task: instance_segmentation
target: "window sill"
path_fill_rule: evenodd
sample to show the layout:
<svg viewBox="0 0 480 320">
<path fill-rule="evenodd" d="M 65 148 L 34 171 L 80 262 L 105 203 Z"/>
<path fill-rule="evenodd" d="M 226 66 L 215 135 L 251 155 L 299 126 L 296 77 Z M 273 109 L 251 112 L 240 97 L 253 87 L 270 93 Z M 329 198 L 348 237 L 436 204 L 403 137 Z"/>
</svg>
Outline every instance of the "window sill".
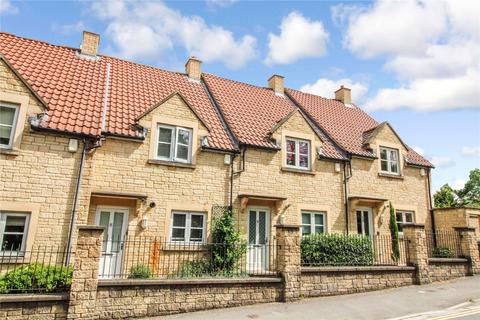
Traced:
<svg viewBox="0 0 480 320">
<path fill-rule="evenodd" d="M 2 154 L 16 156 L 20 154 L 20 150 L 15 148 L 0 148 L 0 154 Z"/>
<path fill-rule="evenodd" d="M 171 243 L 165 244 L 162 248 L 163 251 L 205 251 L 207 250 L 204 243 L 190 243 L 192 244 L 180 242 L 178 243 Z"/>
<path fill-rule="evenodd" d="M 289 172 L 305 174 L 312 175 L 316 175 L 316 173 L 310 170 L 305 170 L 292 168 L 286 167 L 282 167 L 281 170 L 285 172 Z"/>
<path fill-rule="evenodd" d="M 153 164 L 169 166 L 175 167 L 186 168 L 195 169 L 196 166 L 193 164 L 188 163 L 174 162 L 162 160 L 154 159 L 149 159 L 148 162 L 149 164 Z"/>
<path fill-rule="evenodd" d="M 378 176 L 383 177 L 397 179 L 403 180 L 404 178 L 404 176 L 403 175 L 399 175 L 386 173 L 379 172 L 378 175 Z"/>
</svg>

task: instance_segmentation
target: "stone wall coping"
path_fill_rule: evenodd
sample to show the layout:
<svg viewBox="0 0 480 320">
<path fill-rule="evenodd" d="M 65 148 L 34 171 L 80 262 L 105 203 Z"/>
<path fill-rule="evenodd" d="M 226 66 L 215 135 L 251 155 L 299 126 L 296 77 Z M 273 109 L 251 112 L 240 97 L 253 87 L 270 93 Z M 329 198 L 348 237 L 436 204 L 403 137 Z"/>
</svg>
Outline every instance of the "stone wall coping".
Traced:
<svg viewBox="0 0 480 320">
<path fill-rule="evenodd" d="M 276 227 L 274 228 L 294 229 L 300 229 L 301 227 L 300 225 L 290 224 L 278 224 L 274 226 Z"/>
<path fill-rule="evenodd" d="M 223 278 L 201 279 L 127 279 L 118 279 L 98 280 L 98 287 L 103 287 L 132 286 L 165 286 L 188 285 L 213 285 L 236 284 L 268 283 L 281 283 L 283 278 L 273 277 L 253 277 L 251 278 Z"/>
<path fill-rule="evenodd" d="M 340 267 L 334 266 L 327 266 L 323 267 L 302 267 L 301 270 L 302 273 L 312 273 L 335 272 L 368 272 L 389 271 L 414 271 L 416 267 L 410 266 L 338 266 Z"/>
<path fill-rule="evenodd" d="M 429 258 L 428 261 L 430 263 L 468 263 L 468 259 L 462 258 Z"/>
<path fill-rule="evenodd" d="M 60 294 L 0 294 L 0 303 L 12 303 L 37 302 L 60 301 L 66 301 L 70 299 L 68 293 L 62 293 Z"/>
<path fill-rule="evenodd" d="M 426 225 L 418 223 L 414 223 L 412 224 L 402 224 L 402 226 L 404 229 L 407 228 L 413 228 L 424 229 Z"/>
<path fill-rule="evenodd" d="M 89 231 L 87 230 L 96 231 L 104 231 L 105 228 L 101 226 L 89 225 L 80 225 L 82 226 L 78 226 L 78 230 L 84 230 Z"/>
</svg>

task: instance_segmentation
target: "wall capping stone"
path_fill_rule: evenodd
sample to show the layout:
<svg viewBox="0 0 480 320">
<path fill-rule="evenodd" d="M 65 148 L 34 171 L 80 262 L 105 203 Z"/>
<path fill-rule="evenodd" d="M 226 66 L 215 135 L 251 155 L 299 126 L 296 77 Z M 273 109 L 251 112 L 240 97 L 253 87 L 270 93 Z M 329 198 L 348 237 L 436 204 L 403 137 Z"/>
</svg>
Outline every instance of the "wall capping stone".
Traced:
<svg viewBox="0 0 480 320">
<path fill-rule="evenodd" d="M 328 273 L 335 272 L 371 272 L 392 271 L 414 271 L 416 267 L 410 266 L 354 266 L 338 267 L 332 266 L 334 267 L 325 266 L 327 267 L 302 267 L 301 270 L 302 273 L 315 273 L 330 272 Z"/>
<path fill-rule="evenodd" d="M 475 232 L 475 228 L 471 227 L 454 227 L 453 229 L 457 231 L 458 232 Z"/>
<path fill-rule="evenodd" d="M 424 229 L 426 225 L 418 223 L 413 223 L 415 224 L 402 224 L 402 227 L 405 228 L 413 228 Z"/>
<path fill-rule="evenodd" d="M 79 231 L 80 230 L 84 230 L 99 231 L 104 231 L 105 228 L 101 226 L 91 225 L 81 225 L 77 227 Z"/>
<path fill-rule="evenodd" d="M 253 278 L 226 278 L 204 279 L 174 280 L 176 279 L 149 279 L 141 280 L 137 279 L 107 280 L 98 280 L 98 287 L 106 287 L 113 286 L 111 287 L 126 286 L 163 286 L 194 285 L 208 285 L 231 284 L 240 284 L 263 283 L 281 283 L 283 278 L 271 277 L 273 278 L 263 277 Z"/>
<path fill-rule="evenodd" d="M 59 301 L 65 301 L 69 300 L 69 293 L 62 293 L 60 294 L 16 294 L 0 295 L 0 303 L 14 303 L 35 302 Z"/>
<path fill-rule="evenodd" d="M 429 258 L 428 261 L 430 263 L 468 263 L 469 261 L 468 259 L 462 258 Z"/>
</svg>

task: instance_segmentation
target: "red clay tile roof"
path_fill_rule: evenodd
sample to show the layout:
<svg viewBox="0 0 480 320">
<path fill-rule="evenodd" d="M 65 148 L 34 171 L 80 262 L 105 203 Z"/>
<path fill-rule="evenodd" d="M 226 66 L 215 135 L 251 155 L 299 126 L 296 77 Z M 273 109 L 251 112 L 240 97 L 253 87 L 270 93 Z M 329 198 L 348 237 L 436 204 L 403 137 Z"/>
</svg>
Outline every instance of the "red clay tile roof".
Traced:
<svg viewBox="0 0 480 320">
<path fill-rule="evenodd" d="M 371 151 L 363 147 L 364 138 L 380 124 L 361 109 L 355 106 L 346 106 L 341 102 L 333 99 L 329 99 L 295 90 L 291 89 L 286 89 L 286 93 L 290 97 L 344 150 L 354 155 L 369 157 L 376 157 Z M 414 165 L 433 167 L 431 163 L 407 146 L 409 150 L 406 159 L 407 163 Z"/>
<path fill-rule="evenodd" d="M 46 126 L 51 129 L 95 136 L 101 135 L 103 103 L 103 97 L 106 85 L 107 64 L 110 64 L 110 81 L 108 99 L 108 112 L 106 118 L 106 133 L 135 137 L 139 135 L 131 128 L 139 115 L 174 92 L 180 92 L 211 129 L 208 140 L 209 147 L 231 150 L 235 148 L 204 88 L 201 83 L 189 81 L 184 74 L 171 72 L 102 55 L 98 61 L 90 61 L 76 56 L 78 49 L 52 45 L 44 42 L 17 37 L 6 33 L 0 33 L 0 51 L 9 62 L 47 103 L 49 117 Z"/>
<path fill-rule="evenodd" d="M 204 73 L 203 78 L 214 99 L 217 103 L 230 128 L 240 144 L 250 145 L 271 148 L 276 148 L 275 144 L 270 140 L 270 134 L 272 129 L 279 123 L 291 114 L 297 107 L 292 103 L 288 97 L 276 95 L 272 89 L 239 82 Z M 315 130 L 320 137 L 324 142 L 322 149 L 323 156 L 330 158 L 340 159 L 344 159 L 341 151 L 334 147 L 329 138 L 319 130 Z"/>
</svg>

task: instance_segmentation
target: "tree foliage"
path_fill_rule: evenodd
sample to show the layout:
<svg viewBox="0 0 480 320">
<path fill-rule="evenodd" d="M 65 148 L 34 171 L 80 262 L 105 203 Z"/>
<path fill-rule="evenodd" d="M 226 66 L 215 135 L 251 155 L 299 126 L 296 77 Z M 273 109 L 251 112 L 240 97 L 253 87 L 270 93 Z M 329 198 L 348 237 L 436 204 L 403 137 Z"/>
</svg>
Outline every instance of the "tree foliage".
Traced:
<svg viewBox="0 0 480 320">
<path fill-rule="evenodd" d="M 462 189 L 456 190 L 452 189 L 448 184 L 443 185 L 434 195 L 434 203 L 435 207 L 439 208 L 456 207 L 480 207 L 480 169 L 477 168 L 470 171 L 469 176 L 469 180 L 465 184 L 465 185 Z"/>
<path fill-rule="evenodd" d="M 390 209 L 390 227 L 392 242 L 392 256 L 393 260 L 397 261 L 400 257 L 400 248 L 399 241 L 398 226 L 396 220 L 395 210 L 391 202 L 389 203 Z"/>
</svg>

